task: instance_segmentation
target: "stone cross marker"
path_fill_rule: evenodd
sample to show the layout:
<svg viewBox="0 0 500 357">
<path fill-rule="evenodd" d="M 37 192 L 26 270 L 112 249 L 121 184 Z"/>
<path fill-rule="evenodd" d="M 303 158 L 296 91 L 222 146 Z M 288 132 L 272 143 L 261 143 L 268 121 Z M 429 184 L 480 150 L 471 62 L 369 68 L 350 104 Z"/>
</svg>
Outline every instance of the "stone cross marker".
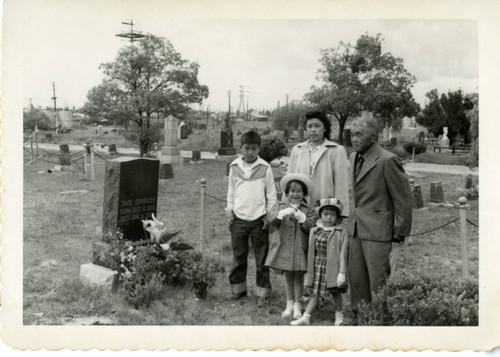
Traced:
<svg viewBox="0 0 500 357">
<path fill-rule="evenodd" d="M 141 220 L 146 219 L 151 219 L 152 214 L 157 214 L 157 206 L 159 171 L 159 161 L 152 159 L 128 157 L 122 157 L 106 161 L 105 171 L 104 186 L 103 223 L 103 236 L 110 232 L 115 233 L 118 227 L 124 232 L 124 238 L 130 240 L 139 240 L 145 238 Z"/>
</svg>

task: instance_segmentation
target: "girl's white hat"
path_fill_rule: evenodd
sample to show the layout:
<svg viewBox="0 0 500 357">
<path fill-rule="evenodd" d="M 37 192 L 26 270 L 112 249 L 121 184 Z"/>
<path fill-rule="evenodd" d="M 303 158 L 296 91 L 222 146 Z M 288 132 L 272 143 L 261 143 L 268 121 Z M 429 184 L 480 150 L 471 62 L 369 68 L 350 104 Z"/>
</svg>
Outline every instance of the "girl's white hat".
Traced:
<svg viewBox="0 0 500 357">
<path fill-rule="evenodd" d="M 307 196 L 311 194 L 313 189 L 313 182 L 306 176 L 302 174 L 298 173 L 290 173 L 288 174 L 287 174 L 283 177 L 282 178 L 280 182 L 281 191 L 284 193 L 289 182 L 292 181 L 298 181 L 304 183 L 307 189 L 307 195 L 303 196 Z"/>
<path fill-rule="evenodd" d="M 341 215 L 343 210 L 343 206 L 341 202 L 341 201 L 336 198 L 324 198 L 319 200 L 319 204 L 317 208 L 315 209 L 319 217 L 320 213 L 323 208 L 327 206 L 331 206 L 336 207 L 339 211 L 339 215 Z"/>
</svg>

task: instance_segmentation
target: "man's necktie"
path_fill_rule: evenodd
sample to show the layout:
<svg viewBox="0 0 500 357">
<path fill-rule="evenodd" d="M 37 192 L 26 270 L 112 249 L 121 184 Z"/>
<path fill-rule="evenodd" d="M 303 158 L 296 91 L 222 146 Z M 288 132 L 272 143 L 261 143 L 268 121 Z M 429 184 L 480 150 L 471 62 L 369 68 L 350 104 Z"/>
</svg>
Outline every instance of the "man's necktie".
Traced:
<svg viewBox="0 0 500 357">
<path fill-rule="evenodd" d="M 358 153 L 356 158 L 355 165 L 355 178 L 356 180 L 361 170 L 363 164 L 364 158 L 359 154 Z"/>
</svg>

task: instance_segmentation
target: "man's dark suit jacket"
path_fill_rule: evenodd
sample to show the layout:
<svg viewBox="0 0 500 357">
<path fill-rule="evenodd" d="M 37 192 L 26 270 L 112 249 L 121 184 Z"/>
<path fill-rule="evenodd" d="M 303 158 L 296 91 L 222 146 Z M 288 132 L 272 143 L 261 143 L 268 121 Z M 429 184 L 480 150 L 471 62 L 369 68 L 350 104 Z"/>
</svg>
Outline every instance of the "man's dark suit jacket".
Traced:
<svg viewBox="0 0 500 357">
<path fill-rule="evenodd" d="M 407 237 L 410 233 L 412 220 L 412 195 L 408 179 L 405 173 L 400 160 L 397 156 L 382 148 L 375 142 L 363 156 L 365 160 L 358 177 L 354 180 L 356 151 L 350 155 L 350 180 L 353 200 L 348 223 L 348 235 L 353 237 L 356 231 L 357 237 L 363 240 L 386 241 L 391 241 L 394 233 Z"/>
</svg>

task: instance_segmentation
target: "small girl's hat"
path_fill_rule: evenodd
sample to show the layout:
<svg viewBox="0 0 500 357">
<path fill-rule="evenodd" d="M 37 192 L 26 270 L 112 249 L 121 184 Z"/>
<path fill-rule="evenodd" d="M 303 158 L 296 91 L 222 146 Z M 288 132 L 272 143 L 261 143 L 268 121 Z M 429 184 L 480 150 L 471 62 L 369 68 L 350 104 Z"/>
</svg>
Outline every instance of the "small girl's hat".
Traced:
<svg viewBox="0 0 500 357">
<path fill-rule="evenodd" d="M 341 202 L 336 198 L 323 198 L 318 201 L 319 203 L 317 208 L 315 209 L 319 217 L 321 212 L 321 211 L 324 207 L 328 206 L 332 206 L 338 209 L 338 213 L 340 217 L 343 210 L 343 206 Z"/>
<path fill-rule="evenodd" d="M 285 193 L 287 185 L 291 181 L 297 181 L 301 182 L 306 186 L 307 190 L 307 195 L 303 195 L 305 196 L 309 195 L 312 193 L 313 187 L 313 182 L 306 176 L 302 174 L 298 173 L 290 173 L 286 175 L 281 179 L 280 183 L 281 191 Z"/>
</svg>

